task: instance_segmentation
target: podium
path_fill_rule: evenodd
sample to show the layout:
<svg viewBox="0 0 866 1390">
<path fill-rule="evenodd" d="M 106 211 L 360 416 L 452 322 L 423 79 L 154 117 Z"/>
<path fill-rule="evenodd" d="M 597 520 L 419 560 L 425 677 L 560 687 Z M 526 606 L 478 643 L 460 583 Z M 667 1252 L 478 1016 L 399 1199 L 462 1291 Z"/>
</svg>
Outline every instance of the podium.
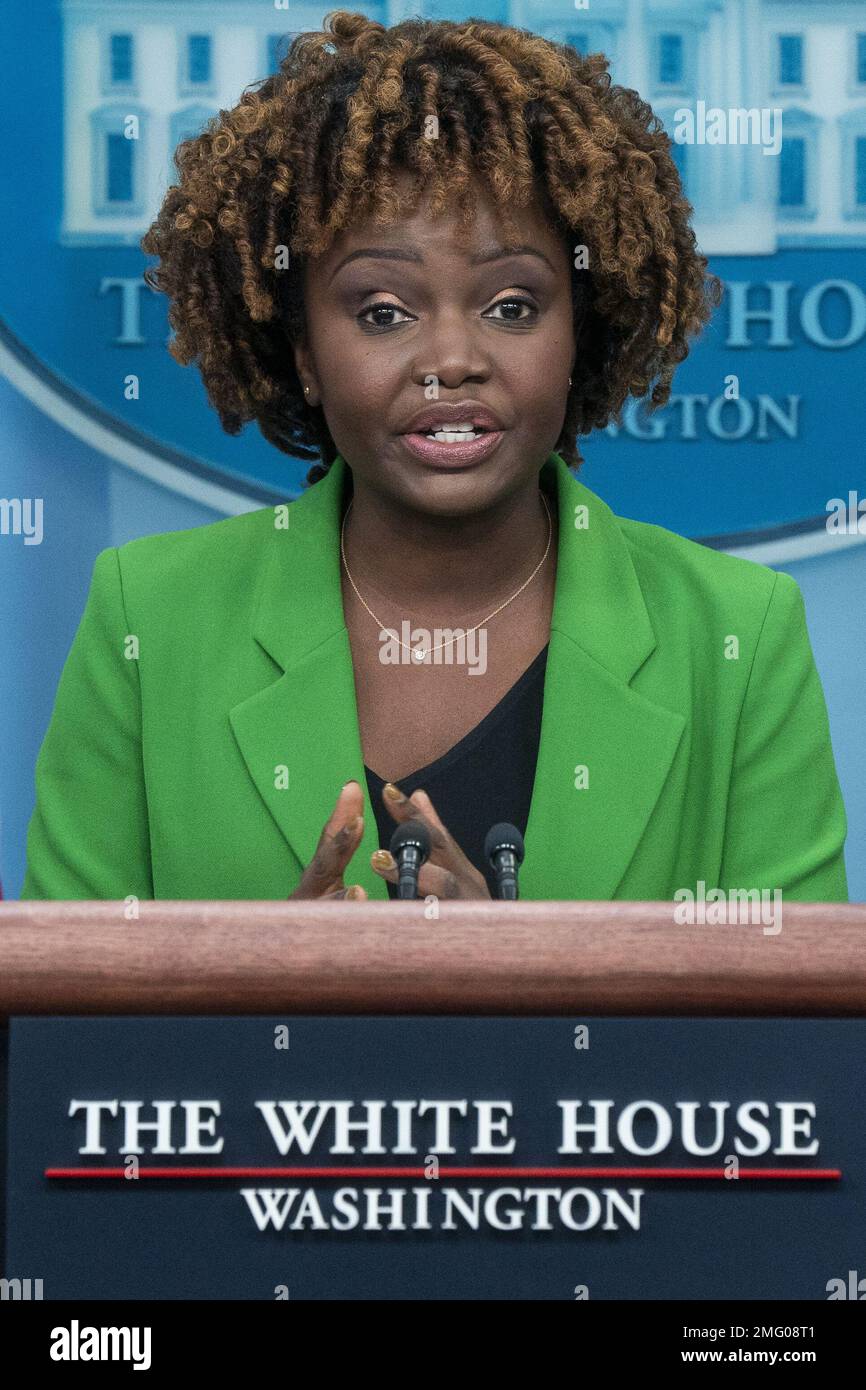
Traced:
<svg viewBox="0 0 866 1390">
<path fill-rule="evenodd" d="M 122 902 L 42 902 L 0 903 L 0 1014 L 258 1014 L 289 1009 L 314 1014 L 551 1014 L 561 1011 L 601 1015 L 839 1015 L 866 1016 L 866 904 L 788 904 L 779 934 L 765 935 L 760 924 L 675 925 L 670 902 L 441 902 L 437 920 L 425 917 L 424 903 L 228 901 L 143 901 L 132 910 Z"/>
<path fill-rule="evenodd" d="M 786 904 L 779 930 L 756 921 L 678 923 L 672 902 L 438 903 L 379 903 L 14 901 L 0 905 L 0 1011 L 8 1022 L 6 1280 L 41 1281 L 42 1298 L 298 1299 L 359 1298 L 826 1299 L 866 1295 L 866 1144 L 862 1114 L 866 1053 L 866 904 Z"/>
</svg>

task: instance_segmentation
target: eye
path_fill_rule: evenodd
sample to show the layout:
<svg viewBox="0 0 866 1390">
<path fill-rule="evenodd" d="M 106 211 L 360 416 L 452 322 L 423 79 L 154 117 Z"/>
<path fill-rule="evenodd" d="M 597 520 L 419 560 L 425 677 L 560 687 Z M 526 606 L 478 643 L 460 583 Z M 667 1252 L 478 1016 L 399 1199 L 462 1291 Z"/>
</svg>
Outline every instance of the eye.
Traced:
<svg viewBox="0 0 866 1390">
<path fill-rule="evenodd" d="M 498 309 L 511 306 L 515 306 L 528 309 L 530 312 L 519 317 L 508 317 L 501 321 L 516 323 L 528 322 L 538 312 L 536 306 L 529 300 L 519 297 L 511 296 L 497 302 L 491 309 Z"/>
<path fill-rule="evenodd" d="M 411 316 L 394 304 L 382 301 L 369 306 L 357 316 L 359 322 L 369 329 L 388 328 L 396 325 L 392 322 L 371 322 L 366 315 L 377 313 L 401 314 L 407 319 Z"/>
</svg>

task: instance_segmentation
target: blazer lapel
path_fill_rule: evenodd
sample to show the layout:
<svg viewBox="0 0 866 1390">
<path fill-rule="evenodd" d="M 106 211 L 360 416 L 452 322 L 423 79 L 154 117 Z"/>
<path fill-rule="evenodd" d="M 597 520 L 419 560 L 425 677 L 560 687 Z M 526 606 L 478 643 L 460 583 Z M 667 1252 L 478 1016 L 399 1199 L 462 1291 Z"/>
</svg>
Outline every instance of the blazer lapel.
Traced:
<svg viewBox="0 0 866 1390">
<path fill-rule="evenodd" d="M 625 873 L 667 777 L 685 722 L 683 715 L 654 704 L 628 684 L 657 644 L 628 548 L 612 512 L 601 499 L 577 481 L 559 456 L 551 453 L 541 474 L 556 490 L 559 520 L 558 563 L 538 761 L 526 835 L 526 857 L 521 873 L 521 894 L 528 898 L 609 900 Z M 363 885 L 371 899 L 388 900 L 386 884 L 368 865 L 379 838 L 368 798 L 358 723 L 351 650 L 342 607 L 339 541 L 347 466 L 338 455 L 326 476 L 290 506 L 288 528 L 269 531 L 252 635 L 283 674 L 230 710 L 230 721 L 250 776 L 283 836 L 303 865 L 308 864 L 343 782 L 358 779 L 365 795 L 365 830 L 346 877 Z M 588 526 L 576 528 L 577 507 L 587 508 Z M 579 768 L 587 768 L 588 786 L 575 786 Z"/>
<path fill-rule="evenodd" d="M 630 687 L 630 682 L 657 645 L 633 562 L 615 516 L 602 499 L 578 482 L 560 457 L 552 453 L 542 473 L 556 488 L 559 522 L 558 565 L 545 684 L 539 756 L 525 838 L 526 854 L 521 873 L 521 895 L 528 898 L 610 900 L 625 874 L 668 775 L 686 721 L 683 715 L 654 703 Z"/>
<path fill-rule="evenodd" d="M 346 882 L 360 882 L 372 899 L 388 900 L 387 885 L 369 866 L 370 855 L 378 848 L 378 831 L 369 806 L 358 722 L 351 650 L 342 607 L 339 540 L 346 467 L 338 455 L 327 475 L 288 507 L 289 527 L 270 531 L 252 636 L 284 672 L 277 680 L 232 708 L 229 719 L 251 778 L 281 832 L 304 867 L 311 861 L 322 829 L 346 780 L 358 780 L 366 798 L 363 838 L 347 872 Z"/>
</svg>

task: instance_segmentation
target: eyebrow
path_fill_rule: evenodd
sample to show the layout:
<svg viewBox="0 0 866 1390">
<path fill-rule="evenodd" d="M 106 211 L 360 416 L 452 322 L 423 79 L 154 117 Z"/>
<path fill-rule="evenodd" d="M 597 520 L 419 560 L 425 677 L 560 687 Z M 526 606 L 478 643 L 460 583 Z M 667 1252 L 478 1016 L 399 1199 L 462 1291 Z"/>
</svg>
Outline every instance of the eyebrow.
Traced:
<svg viewBox="0 0 866 1390">
<path fill-rule="evenodd" d="M 403 261 L 423 264 L 423 256 L 415 248 L 389 247 L 361 248 L 348 254 L 338 265 L 332 273 L 329 283 L 334 279 L 337 273 L 349 263 L 362 258 Z M 555 269 L 548 257 L 541 251 L 530 245 L 524 244 L 508 247 L 492 244 L 470 257 L 470 264 L 475 266 L 518 255 L 532 255 L 541 260 L 555 273 Z"/>
</svg>

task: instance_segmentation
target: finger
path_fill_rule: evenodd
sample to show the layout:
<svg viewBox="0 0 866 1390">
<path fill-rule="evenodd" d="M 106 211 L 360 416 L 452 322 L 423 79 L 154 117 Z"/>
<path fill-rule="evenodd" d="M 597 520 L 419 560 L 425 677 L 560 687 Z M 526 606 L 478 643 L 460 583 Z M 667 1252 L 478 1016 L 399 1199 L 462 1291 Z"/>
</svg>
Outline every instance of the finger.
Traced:
<svg viewBox="0 0 866 1390">
<path fill-rule="evenodd" d="M 359 783 L 353 780 L 346 783 L 341 788 L 333 810 L 322 828 L 314 857 L 322 859 L 326 863 L 338 863 L 346 845 L 354 837 L 347 828 L 357 823 L 356 817 L 363 819 L 364 805 L 364 795 Z M 342 858 L 343 867 L 349 860 Z M 334 847 L 338 852 L 338 856 L 334 856 Z"/>
<path fill-rule="evenodd" d="M 342 875 L 357 849 L 363 836 L 364 818 L 360 814 L 330 835 L 326 828 L 323 832 L 312 860 L 302 875 L 301 888 L 314 896 L 321 896 L 332 889 L 342 887 Z"/>
<path fill-rule="evenodd" d="M 465 855 L 439 817 L 426 793 L 419 791 L 407 797 L 392 783 L 387 783 L 383 789 L 383 801 L 395 819 L 402 823 L 411 819 L 420 820 L 430 832 L 431 846 L 429 861 L 460 875 L 469 871 L 471 867 Z"/>
<path fill-rule="evenodd" d="M 367 896 L 366 892 L 361 885 L 354 884 L 347 887 L 342 887 L 321 895 L 322 898 L 333 900 L 341 900 L 358 901 L 367 900 Z"/>
<path fill-rule="evenodd" d="M 332 835 L 357 815 L 363 814 L 364 806 L 363 792 L 360 785 L 356 780 L 352 779 L 343 786 L 338 794 L 334 809 L 324 827 L 323 834 Z"/>
<path fill-rule="evenodd" d="M 425 819 L 432 822 L 440 831 L 443 835 L 451 839 L 450 833 L 442 821 L 426 791 L 419 789 L 412 793 L 409 799 L 414 804 L 423 812 Z"/>
<path fill-rule="evenodd" d="M 420 897 L 431 895 L 441 899 L 451 899 L 470 895 L 465 890 L 469 885 L 461 882 L 451 870 L 427 861 L 421 868 L 418 875 L 417 890 Z M 371 858 L 371 865 L 376 873 L 385 880 L 396 885 L 399 880 L 399 873 L 395 862 L 387 851 L 377 851 Z M 387 857 L 388 863 L 379 855 Z"/>
<path fill-rule="evenodd" d="M 382 795 L 383 803 L 400 824 L 412 819 L 422 821 L 431 833 L 431 842 L 441 850 L 447 848 L 449 843 L 456 848 L 456 844 L 452 839 L 438 817 L 431 819 L 426 810 L 415 798 L 417 794 L 413 793 L 412 798 L 408 797 L 394 784 L 389 782 L 384 785 Z"/>
</svg>

